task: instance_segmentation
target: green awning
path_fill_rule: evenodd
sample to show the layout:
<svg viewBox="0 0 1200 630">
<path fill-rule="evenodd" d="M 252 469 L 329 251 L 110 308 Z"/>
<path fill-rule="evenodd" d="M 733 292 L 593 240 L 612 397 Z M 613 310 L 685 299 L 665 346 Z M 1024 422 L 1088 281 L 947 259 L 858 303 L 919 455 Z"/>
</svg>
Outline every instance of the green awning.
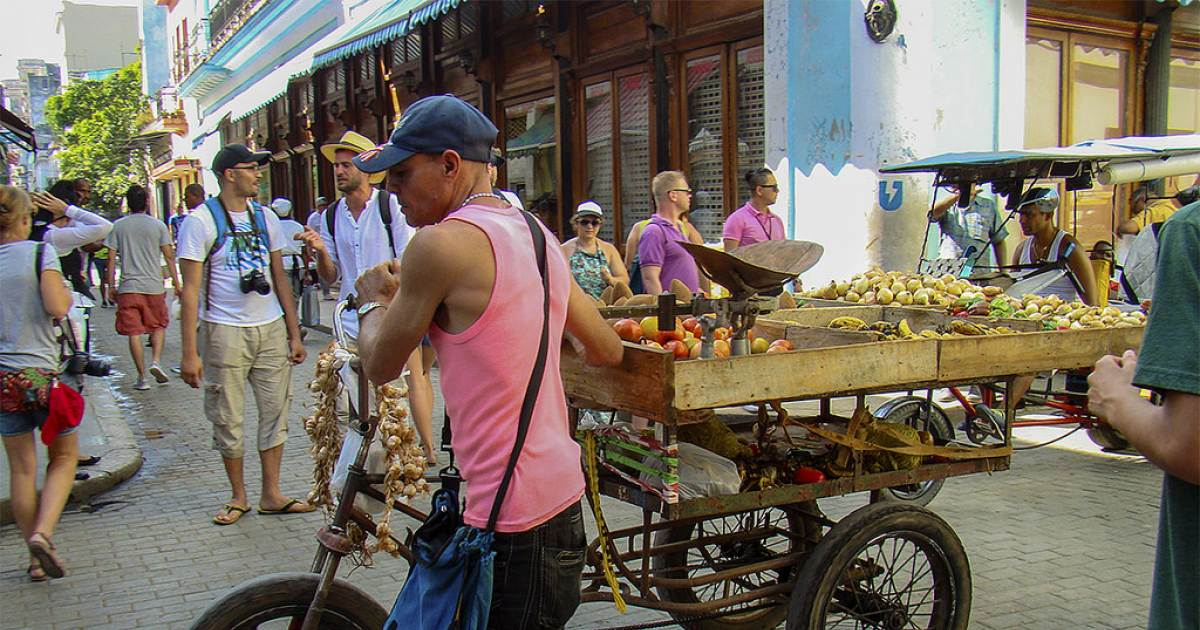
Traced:
<svg viewBox="0 0 1200 630">
<path fill-rule="evenodd" d="M 539 149 L 554 146 L 556 141 L 553 115 L 542 115 L 534 124 L 518 136 L 507 141 L 506 146 L 506 159 L 513 159 L 535 151 Z"/>
<path fill-rule="evenodd" d="M 312 66 L 313 70 L 329 65 L 354 55 L 364 50 L 376 47 L 404 36 L 424 23 L 435 21 L 443 15 L 456 8 L 468 0 L 393 0 L 365 18 L 332 46 L 316 53 Z"/>
</svg>

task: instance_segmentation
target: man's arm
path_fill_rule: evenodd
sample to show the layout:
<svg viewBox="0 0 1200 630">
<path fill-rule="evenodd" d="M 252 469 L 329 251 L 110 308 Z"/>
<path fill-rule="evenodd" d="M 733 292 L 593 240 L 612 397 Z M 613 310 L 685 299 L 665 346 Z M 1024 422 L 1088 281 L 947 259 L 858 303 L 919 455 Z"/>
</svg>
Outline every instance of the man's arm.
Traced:
<svg viewBox="0 0 1200 630">
<path fill-rule="evenodd" d="M 929 215 L 930 221 L 940 221 L 950 208 L 957 203 L 960 195 L 956 193 L 941 201 L 934 205 Z"/>
<path fill-rule="evenodd" d="M 280 290 L 290 286 L 290 281 L 283 267 L 281 251 L 277 250 L 270 252 L 270 271 L 277 299 L 283 311 L 288 337 L 290 354 L 292 363 L 298 365 L 306 359 L 306 351 L 302 344 L 297 314 L 293 295 L 291 290 Z"/>
<path fill-rule="evenodd" d="M 1090 262 L 1082 247 L 1076 242 L 1072 241 L 1075 246 L 1068 257 L 1067 263 L 1070 270 L 1084 290 L 1082 298 L 1087 305 L 1094 306 L 1099 306 L 1099 296 L 1095 278 Z"/>
<path fill-rule="evenodd" d="M 731 252 L 738 248 L 739 243 L 739 239 L 724 237 L 723 240 L 724 252 Z"/>
<path fill-rule="evenodd" d="M 317 271 L 319 275 L 325 282 L 330 283 L 337 281 L 340 274 L 336 262 L 328 251 L 327 241 L 332 242 L 325 234 L 324 229 L 319 233 L 308 226 L 304 230 L 293 237 L 307 246 L 307 250 L 317 260 Z"/>
<path fill-rule="evenodd" d="M 1169 391 L 1164 394 L 1163 406 L 1156 406 L 1139 395 L 1139 389 L 1131 384 L 1137 365 L 1137 355 L 1130 349 L 1123 357 L 1107 356 L 1098 361 L 1089 379 L 1089 410 L 1105 419 L 1125 437 L 1146 458 L 1169 474 L 1193 484 L 1200 484 L 1200 408 L 1200 396 L 1183 392 Z"/>
<path fill-rule="evenodd" d="M 685 222 L 685 235 L 691 243 L 695 244 L 704 245 L 703 237 L 697 228 L 689 222 Z M 700 269 L 697 263 L 697 272 L 699 283 L 699 289 L 708 294 L 711 290 L 711 282 Z"/>
<path fill-rule="evenodd" d="M 657 295 L 663 292 L 661 280 L 661 266 L 657 265 L 641 265 L 640 269 L 646 294 Z"/>
<path fill-rule="evenodd" d="M 119 263 L 119 251 L 114 244 L 109 244 L 109 261 L 105 271 L 108 294 L 107 299 L 111 301 L 115 301 L 118 292 L 115 278 L 116 272 L 116 268 Z"/>
<path fill-rule="evenodd" d="M 163 244 L 160 248 L 168 269 L 174 293 L 177 298 L 181 295 L 181 290 L 180 280 L 176 265 L 174 245 L 169 244 Z"/>
<path fill-rule="evenodd" d="M 601 316 L 594 303 L 582 290 L 573 279 L 570 283 L 570 292 L 565 331 L 582 345 L 584 361 L 589 365 L 598 366 L 615 366 L 621 363 L 624 351 L 620 338 Z"/>
<path fill-rule="evenodd" d="M 1000 237 L 991 243 L 994 251 L 995 259 L 997 265 L 1003 265 L 1005 260 L 1008 258 L 1007 243 L 1003 237 Z"/>
<path fill-rule="evenodd" d="M 1121 222 L 1117 228 L 1118 235 L 1137 235 L 1140 231 L 1140 226 L 1131 218 Z"/>
<path fill-rule="evenodd" d="M 181 378 L 193 388 L 198 388 L 203 380 L 203 370 L 198 351 L 197 339 L 199 295 L 200 286 L 203 281 L 203 262 L 181 258 L 180 263 L 183 285 L 183 289 L 180 301 L 181 333 Z M 110 270 L 113 263 L 110 259 Z"/>
<path fill-rule="evenodd" d="M 453 237 L 436 226 L 417 231 L 403 253 L 403 261 L 393 260 L 370 269 L 355 282 L 355 290 L 362 303 L 374 301 L 389 305 L 387 309 L 375 309 L 360 321 L 359 351 L 367 377 L 377 384 L 390 382 L 399 376 L 408 358 L 427 332 L 438 308 L 459 276 L 459 258 Z"/>
</svg>

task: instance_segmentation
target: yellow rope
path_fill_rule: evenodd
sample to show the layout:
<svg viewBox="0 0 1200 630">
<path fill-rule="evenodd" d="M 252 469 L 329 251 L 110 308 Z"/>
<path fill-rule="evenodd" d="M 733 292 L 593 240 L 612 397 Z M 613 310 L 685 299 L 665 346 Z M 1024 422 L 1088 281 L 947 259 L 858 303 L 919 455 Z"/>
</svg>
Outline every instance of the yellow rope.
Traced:
<svg viewBox="0 0 1200 630">
<path fill-rule="evenodd" d="M 592 510 L 597 524 L 599 545 L 601 553 L 601 566 L 606 581 L 612 592 L 614 603 L 618 611 L 622 613 L 626 612 L 627 606 L 622 596 L 617 579 L 612 569 L 609 558 L 609 531 L 601 510 L 597 465 L 596 446 L 594 433 L 590 431 L 584 431 L 585 459 Z"/>
</svg>

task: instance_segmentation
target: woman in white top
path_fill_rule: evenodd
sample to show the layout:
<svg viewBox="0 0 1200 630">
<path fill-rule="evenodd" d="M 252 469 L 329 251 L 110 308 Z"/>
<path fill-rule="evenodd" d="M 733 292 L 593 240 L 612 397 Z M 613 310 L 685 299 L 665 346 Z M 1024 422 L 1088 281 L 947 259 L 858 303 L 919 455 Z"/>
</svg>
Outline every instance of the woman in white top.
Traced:
<svg viewBox="0 0 1200 630">
<path fill-rule="evenodd" d="M 70 308 L 72 297 L 63 280 L 57 255 L 53 248 L 28 240 L 32 226 L 32 208 L 29 196 L 21 189 L 0 185 L 0 267 L 6 271 L 0 277 L 0 293 L 5 297 L 0 303 L 0 373 L 28 393 L 58 372 L 59 350 L 52 320 L 64 317 Z M 47 411 L 25 411 L 28 402 L 17 404 L 14 398 L 5 402 L 6 411 L 0 411 L 0 432 L 9 464 L 12 512 L 31 553 L 27 573 L 33 581 L 62 577 L 65 570 L 55 554 L 51 538 L 73 484 L 78 453 L 77 439 L 72 431 L 60 433 L 49 443 L 49 464 L 40 498 L 36 488 L 37 458 L 33 431 L 46 423 Z M 43 252 L 40 264 L 36 259 L 39 249 Z"/>
<path fill-rule="evenodd" d="M 1022 232 L 1028 238 L 1017 247 L 1013 262 L 1017 265 L 1032 265 L 1066 260 L 1068 275 L 1063 276 L 1038 292 L 1039 295 L 1057 295 L 1066 301 L 1081 300 L 1086 304 L 1094 306 L 1099 304 L 1099 297 L 1093 271 L 1085 251 L 1073 237 L 1055 226 L 1054 219 L 1058 208 L 1059 196 L 1053 188 L 1037 187 L 1029 190 L 1024 196 L 1019 208 L 1019 221 Z M 1082 295 L 1076 287 L 1076 282 L 1082 290 Z"/>
</svg>

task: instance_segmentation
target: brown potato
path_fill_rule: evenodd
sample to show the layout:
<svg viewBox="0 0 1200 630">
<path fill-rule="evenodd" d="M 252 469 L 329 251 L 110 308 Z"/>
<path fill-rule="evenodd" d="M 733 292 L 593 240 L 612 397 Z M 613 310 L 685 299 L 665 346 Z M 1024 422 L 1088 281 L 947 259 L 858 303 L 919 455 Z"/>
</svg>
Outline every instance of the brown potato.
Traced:
<svg viewBox="0 0 1200 630">
<path fill-rule="evenodd" d="M 604 288 L 599 299 L 604 302 L 605 305 L 609 305 L 613 304 L 614 298 L 614 287 L 610 286 Z"/>
<path fill-rule="evenodd" d="M 613 299 L 615 300 L 622 297 L 627 298 L 632 298 L 634 295 L 629 286 L 623 282 L 619 281 L 612 285 L 613 291 Z"/>
</svg>

